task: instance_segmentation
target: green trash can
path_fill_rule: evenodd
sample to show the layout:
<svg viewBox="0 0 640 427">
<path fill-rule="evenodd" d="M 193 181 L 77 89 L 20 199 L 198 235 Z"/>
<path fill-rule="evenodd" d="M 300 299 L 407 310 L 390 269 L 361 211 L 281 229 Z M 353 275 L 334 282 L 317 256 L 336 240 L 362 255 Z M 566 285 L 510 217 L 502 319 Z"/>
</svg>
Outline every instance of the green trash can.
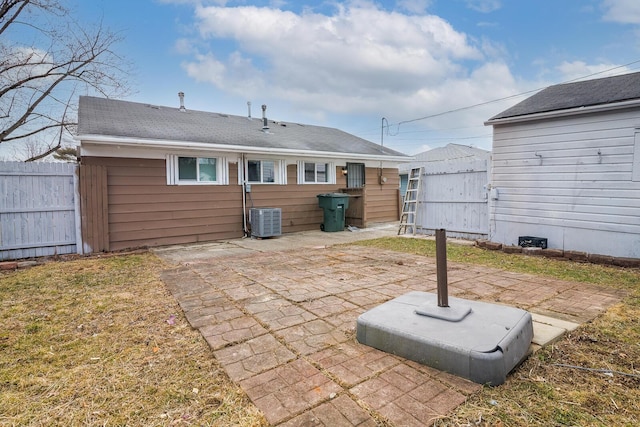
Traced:
<svg viewBox="0 0 640 427">
<path fill-rule="evenodd" d="M 344 193 L 327 193 L 317 195 L 319 207 L 324 209 L 324 215 L 323 222 L 320 227 L 322 231 L 331 232 L 343 231 L 345 227 L 345 212 L 349 205 L 349 195 Z"/>
</svg>

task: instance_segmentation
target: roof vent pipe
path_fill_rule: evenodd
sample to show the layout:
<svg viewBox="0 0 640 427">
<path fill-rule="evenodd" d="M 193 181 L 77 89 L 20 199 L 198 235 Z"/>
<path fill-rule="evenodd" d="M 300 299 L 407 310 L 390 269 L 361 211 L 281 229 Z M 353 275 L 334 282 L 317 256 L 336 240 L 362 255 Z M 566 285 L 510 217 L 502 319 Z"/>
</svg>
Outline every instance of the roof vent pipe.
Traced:
<svg viewBox="0 0 640 427">
<path fill-rule="evenodd" d="M 261 108 L 262 108 L 263 127 L 263 130 L 269 129 L 266 115 L 266 111 L 267 107 L 266 104 L 263 104 Z"/>
<path fill-rule="evenodd" d="M 251 119 L 251 102 L 249 101 L 247 102 L 248 112 L 248 119 Z"/>
<path fill-rule="evenodd" d="M 183 92 L 179 92 L 178 94 L 180 101 L 180 106 L 179 110 L 182 112 L 185 112 L 186 110 L 184 104 L 184 94 Z"/>
</svg>

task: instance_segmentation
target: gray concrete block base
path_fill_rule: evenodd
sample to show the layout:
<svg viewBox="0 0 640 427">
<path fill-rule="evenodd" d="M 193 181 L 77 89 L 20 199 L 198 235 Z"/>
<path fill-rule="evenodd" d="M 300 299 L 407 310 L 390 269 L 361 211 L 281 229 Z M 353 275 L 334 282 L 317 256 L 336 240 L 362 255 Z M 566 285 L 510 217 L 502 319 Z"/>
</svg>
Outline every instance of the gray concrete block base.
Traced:
<svg viewBox="0 0 640 427">
<path fill-rule="evenodd" d="M 506 379 L 507 374 L 526 357 L 533 337 L 532 315 L 525 311 L 512 307 L 449 297 L 449 307 L 468 307 L 472 310 L 460 320 L 454 321 L 438 316 L 418 314 L 417 310 L 424 312 L 424 306 L 437 307 L 437 294 L 423 292 L 410 292 L 361 314 L 357 321 L 357 340 L 362 344 L 460 376 L 480 384 L 501 385 Z M 437 312 L 444 309 L 438 307 Z"/>
</svg>

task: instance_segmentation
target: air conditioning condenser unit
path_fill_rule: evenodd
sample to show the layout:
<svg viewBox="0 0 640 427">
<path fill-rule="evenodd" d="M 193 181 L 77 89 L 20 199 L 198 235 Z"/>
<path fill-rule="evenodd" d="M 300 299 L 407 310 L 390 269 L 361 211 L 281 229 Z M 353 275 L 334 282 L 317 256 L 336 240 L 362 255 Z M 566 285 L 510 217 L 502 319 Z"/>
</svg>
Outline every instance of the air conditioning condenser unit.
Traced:
<svg viewBox="0 0 640 427">
<path fill-rule="evenodd" d="M 266 237 L 281 236 L 281 208 L 251 208 L 249 212 L 249 220 L 251 227 L 251 237 Z"/>
</svg>

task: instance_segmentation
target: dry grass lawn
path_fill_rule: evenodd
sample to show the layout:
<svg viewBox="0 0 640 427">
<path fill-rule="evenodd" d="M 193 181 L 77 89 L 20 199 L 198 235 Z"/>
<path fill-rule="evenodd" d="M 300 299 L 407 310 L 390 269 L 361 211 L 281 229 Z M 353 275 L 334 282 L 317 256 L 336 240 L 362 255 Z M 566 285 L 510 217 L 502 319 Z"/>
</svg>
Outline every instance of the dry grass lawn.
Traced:
<svg viewBox="0 0 640 427">
<path fill-rule="evenodd" d="M 238 387 L 232 383 L 220 368 L 203 338 L 188 325 L 180 309 L 158 277 L 164 266 L 152 253 L 137 253 L 48 263 L 30 269 L 0 274 L 0 426 L 21 426 L 267 426 L 266 421 Z M 503 386 L 484 389 L 472 397 L 452 415 L 438 421 L 437 425 L 466 426 L 640 426 L 640 271 L 512 255 L 449 245 L 449 260 L 484 264 L 516 271 L 582 281 L 629 290 L 630 296 L 590 323 L 584 325 L 555 344 L 538 352 L 515 371 Z M 381 239 L 361 244 L 434 256 L 434 243 L 421 239 Z"/>
<path fill-rule="evenodd" d="M 180 309 L 158 277 L 163 265 L 153 254 L 145 253 L 48 263 L 28 269 L 0 275 L 0 418 L 1 426 L 235 426 L 266 426 L 264 418 L 237 386 L 232 383 L 220 368 L 203 337 L 189 326 Z"/>
</svg>

